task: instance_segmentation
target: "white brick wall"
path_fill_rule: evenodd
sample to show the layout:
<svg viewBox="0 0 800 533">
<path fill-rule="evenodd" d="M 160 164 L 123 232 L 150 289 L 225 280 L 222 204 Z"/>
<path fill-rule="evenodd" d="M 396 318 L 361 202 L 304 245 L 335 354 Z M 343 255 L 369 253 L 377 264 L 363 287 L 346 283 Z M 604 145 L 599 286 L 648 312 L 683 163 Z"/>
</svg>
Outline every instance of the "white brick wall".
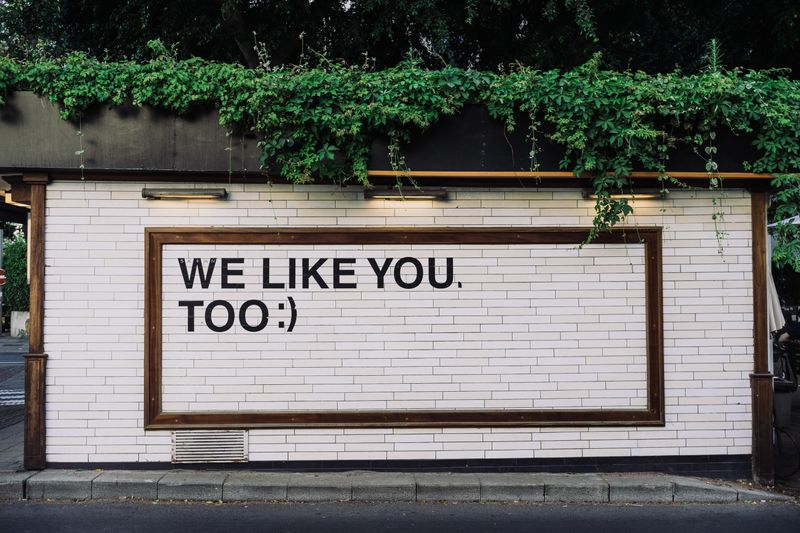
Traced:
<svg viewBox="0 0 800 533">
<path fill-rule="evenodd" d="M 47 376 L 47 461 L 169 461 L 170 432 L 143 431 L 143 298 L 144 228 L 159 226 L 470 226 L 493 225 L 548 226 L 590 226 L 594 203 L 582 199 L 578 190 L 494 189 L 451 189 L 451 201 L 363 201 L 358 189 L 323 186 L 232 185 L 230 201 L 146 201 L 139 197 L 143 183 L 55 182 L 47 186 L 45 348 L 49 356 Z M 251 430 L 250 460 L 510 458 L 703 454 L 741 454 L 750 452 L 750 395 L 748 374 L 752 367 L 752 306 L 749 196 L 744 191 L 730 191 L 719 201 L 725 220 L 718 226 L 727 233 L 719 255 L 711 192 L 674 192 L 667 201 L 640 201 L 628 225 L 663 225 L 666 424 L 665 428 L 502 428 Z M 544 374 L 567 401 L 595 396 L 599 404 L 620 407 L 628 397 L 635 406 L 643 387 L 635 359 L 642 356 L 642 317 L 626 311 L 641 307 L 641 247 L 627 246 L 624 255 L 603 256 L 613 247 L 590 246 L 582 250 L 550 250 L 540 268 L 554 267 L 547 275 L 563 277 L 565 285 L 554 288 L 560 301 L 596 297 L 619 309 L 610 314 L 575 306 L 573 315 L 619 317 L 612 322 L 580 323 L 582 337 L 544 348 L 568 359 L 581 375 L 598 374 L 591 387 L 572 390 L 545 361 L 530 366 L 533 376 Z M 165 398 L 192 410 L 217 405 L 235 387 L 258 385 L 255 396 L 284 385 L 288 395 L 303 396 L 310 404 L 293 404 L 293 408 L 306 409 L 319 395 L 334 394 L 336 403 L 363 393 L 371 383 L 378 393 L 387 391 L 389 373 L 357 374 L 358 360 L 372 349 L 361 345 L 368 335 L 359 323 L 364 339 L 349 347 L 341 338 L 303 338 L 300 330 L 289 334 L 302 356 L 294 353 L 277 367 L 254 365 L 271 361 L 259 349 L 255 360 L 238 350 L 206 357 L 187 341 L 165 339 Z M 510 390 L 519 374 L 505 373 L 499 382 L 494 372 L 508 366 L 514 348 L 503 349 L 498 356 L 456 354 L 461 361 L 447 376 L 483 376 L 451 401 L 481 400 L 484 407 L 518 408 L 517 399 L 497 394 Z M 455 391 L 423 378 L 446 358 L 403 347 L 403 353 L 420 359 L 418 378 L 406 383 L 418 394 L 431 393 L 434 402 Z M 605 286 L 621 273 L 632 294 L 608 293 L 589 297 L 571 287 L 589 268 Z M 403 300 L 373 300 L 356 290 L 359 299 L 346 300 L 356 322 L 365 318 L 356 310 L 403 304 Z M 623 364 L 632 364 L 636 379 L 617 383 L 602 367 Z M 344 384 L 315 362 L 324 354 L 342 362 Z M 195 386 L 182 398 L 179 387 L 191 379 L 212 387 L 209 398 L 200 398 Z M 475 295 L 479 301 L 504 288 L 486 282 Z M 397 324 L 383 324 L 382 336 L 408 334 Z M 405 391 L 392 391 L 392 400 L 368 397 L 365 402 L 401 402 Z M 336 320 L 321 308 L 301 320 Z M 561 325 L 575 324 L 553 309 L 544 312 Z M 498 297 L 498 317 L 514 316 Z M 631 335 L 617 338 L 614 332 L 629 322 Z M 222 357 L 236 357 L 235 371 L 231 374 Z M 297 381 L 285 379 L 291 369 L 301 369 Z M 190 376 L 201 360 L 209 371 Z M 561 264 L 555 252 L 571 255 L 569 264 Z M 482 338 L 474 351 L 481 352 L 489 341 Z M 177 357 L 183 343 L 192 355 Z M 610 353 L 623 349 L 622 340 L 632 348 L 623 354 Z M 337 349 L 358 353 L 346 358 Z M 295 366 L 299 356 L 310 366 Z M 471 375 L 473 361 L 480 372 Z M 537 340 L 524 339 L 537 349 Z"/>
<path fill-rule="evenodd" d="M 166 245 L 163 255 L 162 288 L 163 410 L 172 412 L 258 410 L 550 409 L 642 409 L 646 407 L 646 340 L 643 244 L 592 244 L 580 249 L 573 245 Z M 379 290 L 376 275 L 368 259 L 394 267 L 402 257 L 418 258 L 426 272 L 418 288 L 402 289 L 394 280 L 394 268 L 389 269 Z M 267 302 L 269 319 L 261 332 L 248 332 L 240 325 L 239 308 L 249 299 Z M 215 299 L 231 303 L 234 313 L 233 326 L 225 332 L 213 332 L 205 322 L 205 308 Z M 350 258 L 355 262 L 344 267 L 354 273 L 342 279 L 358 287 L 333 289 L 332 258 Z M 230 279 L 245 288 L 221 289 L 222 258 L 240 258 L 243 262 L 232 267 L 243 274 Z M 312 279 L 307 289 L 302 288 L 300 264 L 325 260 L 319 272 L 326 289 Z M 199 260 L 207 273 L 214 263 L 209 287 L 202 289 L 199 270 L 189 290 L 179 262 L 182 258 L 188 276 Z M 451 286 L 435 290 L 428 282 L 428 259 L 436 261 L 436 279 L 445 282 L 448 257 L 453 263 Z M 269 258 L 269 282 L 285 285 L 284 289 L 261 289 L 264 257 Z M 217 305 L 210 317 L 219 328 L 229 320 L 229 312 Z M 262 312 L 251 306 L 245 318 L 253 326 L 261 322 Z M 192 309 L 192 330 L 188 331 L 189 309 L 179 301 L 204 302 Z M 289 258 L 293 259 L 297 287 L 289 288 Z M 417 276 L 408 264 L 400 272 L 406 284 Z M 298 318 L 291 333 L 290 296 L 296 304 Z"/>
</svg>

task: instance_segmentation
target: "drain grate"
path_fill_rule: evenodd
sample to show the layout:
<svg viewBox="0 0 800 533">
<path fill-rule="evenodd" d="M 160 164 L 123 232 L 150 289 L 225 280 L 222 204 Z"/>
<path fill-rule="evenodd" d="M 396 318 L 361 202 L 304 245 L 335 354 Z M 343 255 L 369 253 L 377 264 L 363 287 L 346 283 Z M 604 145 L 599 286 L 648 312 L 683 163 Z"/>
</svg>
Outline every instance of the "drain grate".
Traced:
<svg viewBox="0 0 800 533">
<path fill-rule="evenodd" d="M 248 432 L 244 430 L 177 430 L 172 433 L 172 463 L 214 463 L 245 462 L 249 460 Z"/>
</svg>

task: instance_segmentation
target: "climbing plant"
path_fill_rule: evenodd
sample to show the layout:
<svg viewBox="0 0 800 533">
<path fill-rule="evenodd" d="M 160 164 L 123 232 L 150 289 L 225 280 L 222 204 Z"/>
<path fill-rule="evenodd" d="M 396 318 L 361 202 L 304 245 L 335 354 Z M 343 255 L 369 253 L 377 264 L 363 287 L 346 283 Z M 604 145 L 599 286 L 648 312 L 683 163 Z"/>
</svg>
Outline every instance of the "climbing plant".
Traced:
<svg viewBox="0 0 800 533">
<path fill-rule="evenodd" d="M 414 131 L 424 129 L 472 104 L 483 105 L 510 130 L 515 130 L 520 113 L 529 116 L 532 170 L 536 169 L 537 144 L 544 136 L 564 149 L 561 168 L 591 177 L 597 198 L 593 236 L 614 226 L 632 212 L 632 205 L 612 194 L 630 191 L 632 170 L 655 172 L 664 190 L 686 186 L 667 172 L 669 153 L 679 146 L 689 146 L 702 158 L 698 168 L 707 174 L 709 188 L 720 189 L 724 178 L 717 167 L 717 134 L 726 131 L 751 137 L 758 156 L 742 163 L 747 171 L 774 174 L 773 216 L 776 220 L 798 213 L 800 204 L 800 130 L 800 82 L 787 78 L 782 71 L 725 70 L 714 61 L 702 72 L 686 76 L 679 72 L 652 75 L 640 72 L 603 70 L 599 55 L 573 71 L 542 71 L 519 65 L 504 74 L 449 67 L 429 71 L 411 57 L 390 69 L 374 70 L 365 65 L 346 65 L 321 57 L 301 66 L 274 68 L 265 63 L 257 69 L 196 59 L 176 60 L 172 51 L 158 41 L 152 42 L 153 60 L 104 62 L 77 52 L 60 59 L 21 62 L 0 57 L 0 106 L 9 91 L 30 90 L 58 104 L 63 119 L 76 119 L 83 110 L 95 105 L 148 105 L 184 114 L 195 107 L 213 107 L 219 111 L 220 124 L 228 130 L 258 136 L 263 168 L 275 169 L 290 182 L 328 181 L 369 185 L 366 163 L 372 139 L 379 135 L 390 139 L 391 160 L 402 166 L 402 147 Z M 775 261 L 800 271 L 800 247 L 797 227 L 785 225 L 775 230 L 779 240 Z"/>
</svg>

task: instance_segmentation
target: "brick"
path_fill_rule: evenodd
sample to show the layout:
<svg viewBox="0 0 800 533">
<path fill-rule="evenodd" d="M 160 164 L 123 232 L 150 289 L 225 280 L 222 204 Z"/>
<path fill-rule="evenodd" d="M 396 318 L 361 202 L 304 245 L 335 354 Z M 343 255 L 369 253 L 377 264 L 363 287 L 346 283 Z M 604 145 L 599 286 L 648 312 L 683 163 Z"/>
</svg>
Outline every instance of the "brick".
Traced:
<svg viewBox="0 0 800 533">
<path fill-rule="evenodd" d="M 92 499 L 114 499 L 127 498 L 155 500 L 158 496 L 158 482 L 166 473 L 162 471 L 105 471 L 92 480 Z"/>
<path fill-rule="evenodd" d="M 35 472 L 5 472 L 0 472 L 0 500 L 10 499 L 19 500 L 25 498 L 25 482 L 35 474 Z"/>
<path fill-rule="evenodd" d="M 87 500 L 92 498 L 92 480 L 99 476 L 101 472 L 93 471 L 63 470 L 45 470 L 26 480 L 26 498 L 35 500 L 46 499 L 56 499 Z"/>
<path fill-rule="evenodd" d="M 575 504 L 586 503 L 605 503 L 609 501 L 609 484 L 598 476 L 586 474 L 574 474 L 570 475 L 550 475 L 545 480 L 545 503 L 571 503 Z"/>
<path fill-rule="evenodd" d="M 406 501 L 414 501 L 416 497 L 416 480 L 412 474 L 392 473 L 365 473 L 351 474 L 352 492 L 352 501 L 385 501 L 389 502 Z"/>
<path fill-rule="evenodd" d="M 431 473 L 415 474 L 418 501 L 479 501 L 481 497 L 481 483 L 477 475 L 473 474 Z"/>
<path fill-rule="evenodd" d="M 486 473 L 477 474 L 480 481 L 481 501 L 510 501 L 533 502 L 544 502 L 545 476 L 538 474 L 514 473 L 494 474 Z"/>
<path fill-rule="evenodd" d="M 723 503 L 736 502 L 738 498 L 737 490 L 733 488 L 717 486 L 707 482 L 683 478 L 674 478 L 674 501 L 677 503 L 685 502 L 702 503 Z"/>
<path fill-rule="evenodd" d="M 294 474 L 289 481 L 287 489 L 287 496 L 289 501 L 313 502 L 322 501 L 346 501 L 351 499 L 352 493 L 352 485 L 347 475 L 343 473 L 326 473 L 322 474 Z"/>
<path fill-rule="evenodd" d="M 158 482 L 158 498 L 162 500 L 179 500 L 212 501 L 222 500 L 224 480 L 229 475 L 225 472 L 203 471 L 171 471 L 164 475 Z"/>
<path fill-rule="evenodd" d="M 235 472 L 228 476 L 224 483 L 222 501 L 280 501 L 287 500 L 287 487 L 292 475 L 280 473 L 252 472 Z"/>
<path fill-rule="evenodd" d="M 608 475 L 603 477 L 609 485 L 609 503 L 671 503 L 673 499 L 673 483 L 668 477 L 654 475 L 618 476 Z"/>
</svg>

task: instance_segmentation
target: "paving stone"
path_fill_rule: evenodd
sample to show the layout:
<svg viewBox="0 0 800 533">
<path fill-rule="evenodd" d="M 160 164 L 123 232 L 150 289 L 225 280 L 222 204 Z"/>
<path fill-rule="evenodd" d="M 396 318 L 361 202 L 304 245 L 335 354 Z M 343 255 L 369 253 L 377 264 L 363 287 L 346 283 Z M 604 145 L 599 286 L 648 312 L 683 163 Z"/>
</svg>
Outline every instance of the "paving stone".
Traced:
<svg viewBox="0 0 800 533">
<path fill-rule="evenodd" d="M 350 476 L 352 488 L 352 501 L 385 501 L 389 502 L 412 501 L 416 500 L 416 482 L 413 474 L 393 473 L 352 473 Z"/>
<path fill-rule="evenodd" d="M 598 476 L 591 474 L 568 474 L 562 475 L 554 474 L 545 476 L 545 502 L 550 503 L 608 503 L 608 483 Z"/>
<path fill-rule="evenodd" d="M 614 503 L 671 503 L 673 499 L 673 484 L 671 480 L 661 475 L 634 475 L 630 476 L 622 475 L 608 475 L 603 477 L 609 485 L 609 502 Z"/>
<path fill-rule="evenodd" d="M 293 474 L 289 481 L 287 489 L 287 497 L 289 501 L 315 502 L 324 501 L 347 501 L 351 499 L 352 491 L 350 479 L 346 473 L 329 473 L 307 474 Z"/>
<path fill-rule="evenodd" d="M 102 473 L 100 471 L 88 470 L 44 470 L 27 479 L 26 484 L 26 499 L 60 499 L 87 500 L 92 498 L 92 481 Z"/>
<path fill-rule="evenodd" d="M 167 473 L 163 471 L 105 471 L 92 481 L 92 499 L 112 499 L 129 498 L 154 500 L 158 498 L 158 482 Z"/>
<path fill-rule="evenodd" d="M 738 499 L 737 489 L 733 488 L 715 485 L 704 481 L 684 478 L 674 478 L 674 502 L 679 503 L 725 503 L 736 502 Z"/>
<path fill-rule="evenodd" d="M 158 482 L 158 499 L 169 500 L 214 501 L 222 499 L 222 486 L 229 473 L 212 471 L 173 471 L 165 474 Z"/>
<path fill-rule="evenodd" d="M 534 502 L 544 502 L 545 477 L 540 474 L 518 473 L 482 473 L 477 475 L 480 481 L 481 501 L 511 501 Z"/>
<path fill-rule="evenodd" d="M 773 492 L 751 489 L 737 489 L 738 497 L 738 501 L 759 501 L 763 500 L 770 501 L 794 501 L 793 497 Z"/>
<path fill-rule="evenodd" d="M 25 496 L 25 483 L 27 479 L 35 475 L 35 472 L 0 472 L 0 499 L 23 499 Z"/>
<path fill-rule="evenodd" d="M 446 473 L 420 473 L 415 475 L 417 491 L 417 501 L 443 500 L 448 501 L 480 501 L 481 495 L 481 487 L 479 478 L 474 474 Z"/>
<path fill-rule="evenodd" d="M 287 500 L 287 489 L 291 474 L 262 472 L 236 472 L 229 475 L 224 484 L 222 497 L 223 501 L 273 501 L 278 500 L 283 501 Z"/>
</svg>

